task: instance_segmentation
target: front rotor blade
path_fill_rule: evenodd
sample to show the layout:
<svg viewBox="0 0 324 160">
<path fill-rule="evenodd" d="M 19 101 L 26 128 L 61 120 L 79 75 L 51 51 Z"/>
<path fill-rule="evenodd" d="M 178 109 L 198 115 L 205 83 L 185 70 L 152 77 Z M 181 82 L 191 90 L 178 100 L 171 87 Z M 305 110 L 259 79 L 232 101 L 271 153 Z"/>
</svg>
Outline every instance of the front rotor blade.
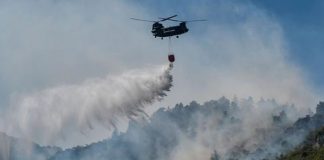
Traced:
<svg viewBox="0 0 324 160">
<path fill-rule="evenodd" d="M 151 22 L 155 22 L 157 21 L 147 20 L 140 19 L 134 18 L 130 18 L 130 19 L 140 21 Z"/>
</svg>

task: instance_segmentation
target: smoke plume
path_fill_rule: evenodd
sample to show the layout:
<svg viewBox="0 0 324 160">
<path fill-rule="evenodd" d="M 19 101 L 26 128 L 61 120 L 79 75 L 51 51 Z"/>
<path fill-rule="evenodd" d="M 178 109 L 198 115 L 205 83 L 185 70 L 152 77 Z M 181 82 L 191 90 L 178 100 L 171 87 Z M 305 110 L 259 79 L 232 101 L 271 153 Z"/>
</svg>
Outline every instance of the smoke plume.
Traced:
<svg viewBox="0 0 324 160">
<path fill-rule="evenodd" d="M 144 106 L 160 100 L 166 95 L 166 91 L 169 91 L 172 85 L 172 77 L 170 74 L 171 66 L 159 66 L 152 69 L 138 70 L 134 70 L 123 74 L 119 76 L 109 76 L 102 78 L 89 79 L 80 84 L 59 86 L 47 89 L 30 94 L 22 95 L 18 96 L 12 104 L 5 118 L 9 125 L 5 130 L 11 135 L 16 135 L 30 138 L 32 140 L 41 144 L 55 144 L 54 142 L 63 139 L 71 139 L 76 134 L 82 133 L 86 135 L 94 128 L 115 128 L 119 120 L 127 118 L 132 119 L 137 116 L 147 116 L 143 110 Z"/>
<path fill-rule="evenodd" d="M 212 158 L 212 160 L 242 160 L 277 159 L 281 155 L 286 153 L 303 141 L 305 135 L 313 129 L 323 125 L 324 106 L 313 115 L 298 119 L 298 111 L 294 105 L 282 105 L 271 99 L 255 101 L 251 98 L 245 99 L 239 99 L 235 98 L 232 100 L 223 97 L 217 100 L 213 100 L 200 104 L 194 101 L 187 105 L 179 104 L 171 108 L 161 108 L 153 114 L 148 121 L 131 121 L 126 132 L 120 132 L 116 131 L 111 138 L 84 146 L 73 147 L 56 153 L 50 160 L 75 160 L 79 159 L 88 160 L 92 159 L 101 160 L 107 159 L 122 160 L 131 160 L 135 159 L 148 160 L 176 160 L 180 159 L 193 160 L 207 160 Z"/>
</svg>

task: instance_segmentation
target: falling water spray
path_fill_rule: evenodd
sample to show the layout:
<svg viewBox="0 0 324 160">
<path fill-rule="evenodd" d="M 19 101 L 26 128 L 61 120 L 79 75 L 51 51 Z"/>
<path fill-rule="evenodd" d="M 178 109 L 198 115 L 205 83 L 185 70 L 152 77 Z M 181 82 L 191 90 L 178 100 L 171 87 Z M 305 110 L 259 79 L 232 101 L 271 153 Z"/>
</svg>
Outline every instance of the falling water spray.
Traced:
<svg viewBox="0 0 324 160">
<path fill-rule="evenodd" d="M 106 128 L 115 128 L 119 119 L 131 119 L 138 116 L 145 116 L 144 108 L 155 102 L 163 99 L 172 86 L 172 76 L 170 73 L 172 65 L 153 67 L 149 69 L 133 70 L 118 76 L 107 76 L 104 78 L 94 78 L 86 80 L 82 84 L 64 85 L 46 89 L 32 93 L 24 94 L 16 97 L 4 119 L 8 125 L 4 127 L 6 132 L 11 135 L 15 135 L 30 139 L 41 144 L 50 144 L 55 142 L 60 139 L 64 138 L 68 139 L 71 133 L 81 133 L 85 134 L 90 130 L 94 130 L 98 126 Z"/>
</svg>

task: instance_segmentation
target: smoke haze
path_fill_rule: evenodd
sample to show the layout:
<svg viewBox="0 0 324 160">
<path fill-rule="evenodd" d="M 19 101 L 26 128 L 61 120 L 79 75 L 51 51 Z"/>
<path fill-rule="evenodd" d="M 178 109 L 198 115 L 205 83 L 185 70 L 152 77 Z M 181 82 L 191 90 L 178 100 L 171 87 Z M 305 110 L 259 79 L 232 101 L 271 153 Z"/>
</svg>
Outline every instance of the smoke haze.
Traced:
<svg viewBox="0 0 324 160">
<path fill-rule="evenodd" d="M 135 151 L 151 149 L 157 146 L 145 144 L 149 135 L 154 139 L 158 135 L 177 139 L 176 145 L 169 138 L 172 151 L 167 159 L 208 159 L 214 150 L 224 158 L 239 144 L 245 149 L 251 151 L 272 141 L 263 137 L 280 137 L 281 131 L 299 117 L 307 113 L 309 107 L 313 109 L 320 96 L 309 81 L 305 72 L 291 60 L 293 56 L 283 30 L 274 17 L 250 3 L 224 0 L 214 0 L 198 1 L 182 4 L 185 12 L 169 9 L 160 12 L 153 7 L 144 7 L 127 0 L 61 1 L 17 0 L 19 1 L 0 1 L 0 108 L 1 114 L 0 129 L 10 135 L 30 139 L 41 144 L 57 145 L 64 148 L 96 142 L 111 136 L 108 130 L 127 126 L 128 120 L 137 116 L 149 119 L 145 113 L 153 113 L 161 107 L 173 106 L 180 102 L 188 104 L 193 100 L 203 102 L 223 96 L 243 98 L 251 96 L 255 99 L 267 98 L 276 100 L 281 106 L 268 100 L 265 106 L 246 100 L 238 103 L 240 109 L 232 116 L 242 121 L 240 123 L 225 116 L 222 109 L 205 118 L 203 113 L 183 120 L 189 120 L 187 130 L 183 131 L 171 121 L 163 127 L 159 128 L 170 117 L 156 118 L 150 127 L 157 129 L 152 133 L 143 134 L 140 125 L 132 136 L 121 137 L 120 141 L 133 142 Z M 129 21 L 130 17 L 153 19 L 179 13 L 179 19 L 201 18 L 214 17 L 205 23 L 189 24 L 190 32 L 173 41 L 173 48 L 177 58 L 176 67 L 171 71 L 174 76 L 172 91 L 165 98 L 165 93 L 171 86 L 171 77 L 167 68 L 163 67 L 133 71 L 133 68 L 151 68 L 147 65 L 160 64 L 166 61 L 167 42 L 152 38 L 150 24 Z M 272 116 L 281 113 L 276 109 L 283 110 L 294 103 L 296 110 L 287 110 L 288 122 L 279 128 L 273 125 Z M 197 134 L 192 137 L 186 135 L 192 130 Z M 160 102 L 151 104 L 161 98 L 165 99 Z M 115 143 L 123 148 L 125 143 Z M 159 154 L 155 157 L 165 158 L 163 154 Z M 111 152 L 118 151 L 113 145 Z M 169 145 L 158 141 L 162 146 Z M 232 106 L 226 104 L 218 106 Z M 97 153 L 96 149 L 90 153 Z M 109 152 L 104 147 L 103 151 Z M 193 105 L 201 107 L 205 105 Z M 264 136 L 264 132 L 270 131 Z"/>
<path fill-rule="evenodd" d="M 296 123 L 298 112 L 293 105 L 280 105 L 274 100 L 263 100 L 255 101 L 251 98 L 245 99 L 235 99 L 231 101 L 224 97 L 217 100 L 213 100 L 200 104 L 194 101 L 187 105 L 179 104 L 169 109 L 161 108 L 152 115 L 149 121 L 131 121 L 129 126 L 126 132 L 121 132 L 116 131 L 111 138 L 85 146 L 72 148 L 58 153 L 52 157 L 53 160 L 82 159 L 86 160 L 91 159 L 95 159 L 99 160 L 104 159 L 129 160 L 133 159 L 150 160 L 172 160 L 183 159 L 194 160 L 198 159 L 207 160 L 211 159 L 234 160 L 275 159 L 285 153 L 300 143 L 308 132 L 314 127 L 324 125 L 323 117 L 324 106 L 314 116 L 308 117 L 311 121 L 301 118 Z"/>
</svg>

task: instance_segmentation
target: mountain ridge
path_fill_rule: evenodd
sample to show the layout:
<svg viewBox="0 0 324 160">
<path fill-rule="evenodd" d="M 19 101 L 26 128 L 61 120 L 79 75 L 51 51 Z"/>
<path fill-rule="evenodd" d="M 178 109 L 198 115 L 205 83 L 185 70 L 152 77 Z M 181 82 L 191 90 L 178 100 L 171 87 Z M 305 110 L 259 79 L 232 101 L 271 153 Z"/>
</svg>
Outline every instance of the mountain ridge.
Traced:
<svg viewBox="0 0 324 160">
<path fill-rule="evenodd" d="M 301 145 L 309 133 L 324 125 L 324 103 L 320 102 L 317 107 L 315 114 L 306 116 L 295 120 L 291 116 L 297 112 L 293 105 L 280 105 L 273 100 L 263 100 L 255 103 L 252 99 L 245 99 L 240 102 L 223 97 L 217 100 L 213 100 L 200 104 L 194 101 L 187 105 L 180 103 L 171 108 L 160 108 L 150 117 L 148 121 L 140 120 L 141 121 L 130 120 L 128 128 L 126 132 L 119 132 L 115 130 L 110 138 L 84 146 L 79 146 L 63 150 L 56 148 L 51 152 L 45 148 L 33 143 L 37 149 L 32 151 L 36 153 L 31 159 L 50 160 L 81 159 L 85 160 L 90 159 L 139 159 L 143 160 L 150 159 L 177 159 L 181 156 L 190 155 L 190 151 L 195 145 L 200 146 L 202 150 L 206 150 L 204 159 L 233 159 L 244 159 L 248 160 L 261 158 L 268 159 L 278 159 L 293 151 L 297 146 Z M 264 123 L 266 124 L 250 128 L 244 123 L 257 125 Z M 8 157 L 8 159 L 18 160 L 20 157 Z M 248 119 L 251 117 L 262 117 L 259 119 Z M 223 143 L 221 147 L 217 146 L 218 143 Z M 228 149 L 224 151 L 222 147 Z"/>
</svg>

